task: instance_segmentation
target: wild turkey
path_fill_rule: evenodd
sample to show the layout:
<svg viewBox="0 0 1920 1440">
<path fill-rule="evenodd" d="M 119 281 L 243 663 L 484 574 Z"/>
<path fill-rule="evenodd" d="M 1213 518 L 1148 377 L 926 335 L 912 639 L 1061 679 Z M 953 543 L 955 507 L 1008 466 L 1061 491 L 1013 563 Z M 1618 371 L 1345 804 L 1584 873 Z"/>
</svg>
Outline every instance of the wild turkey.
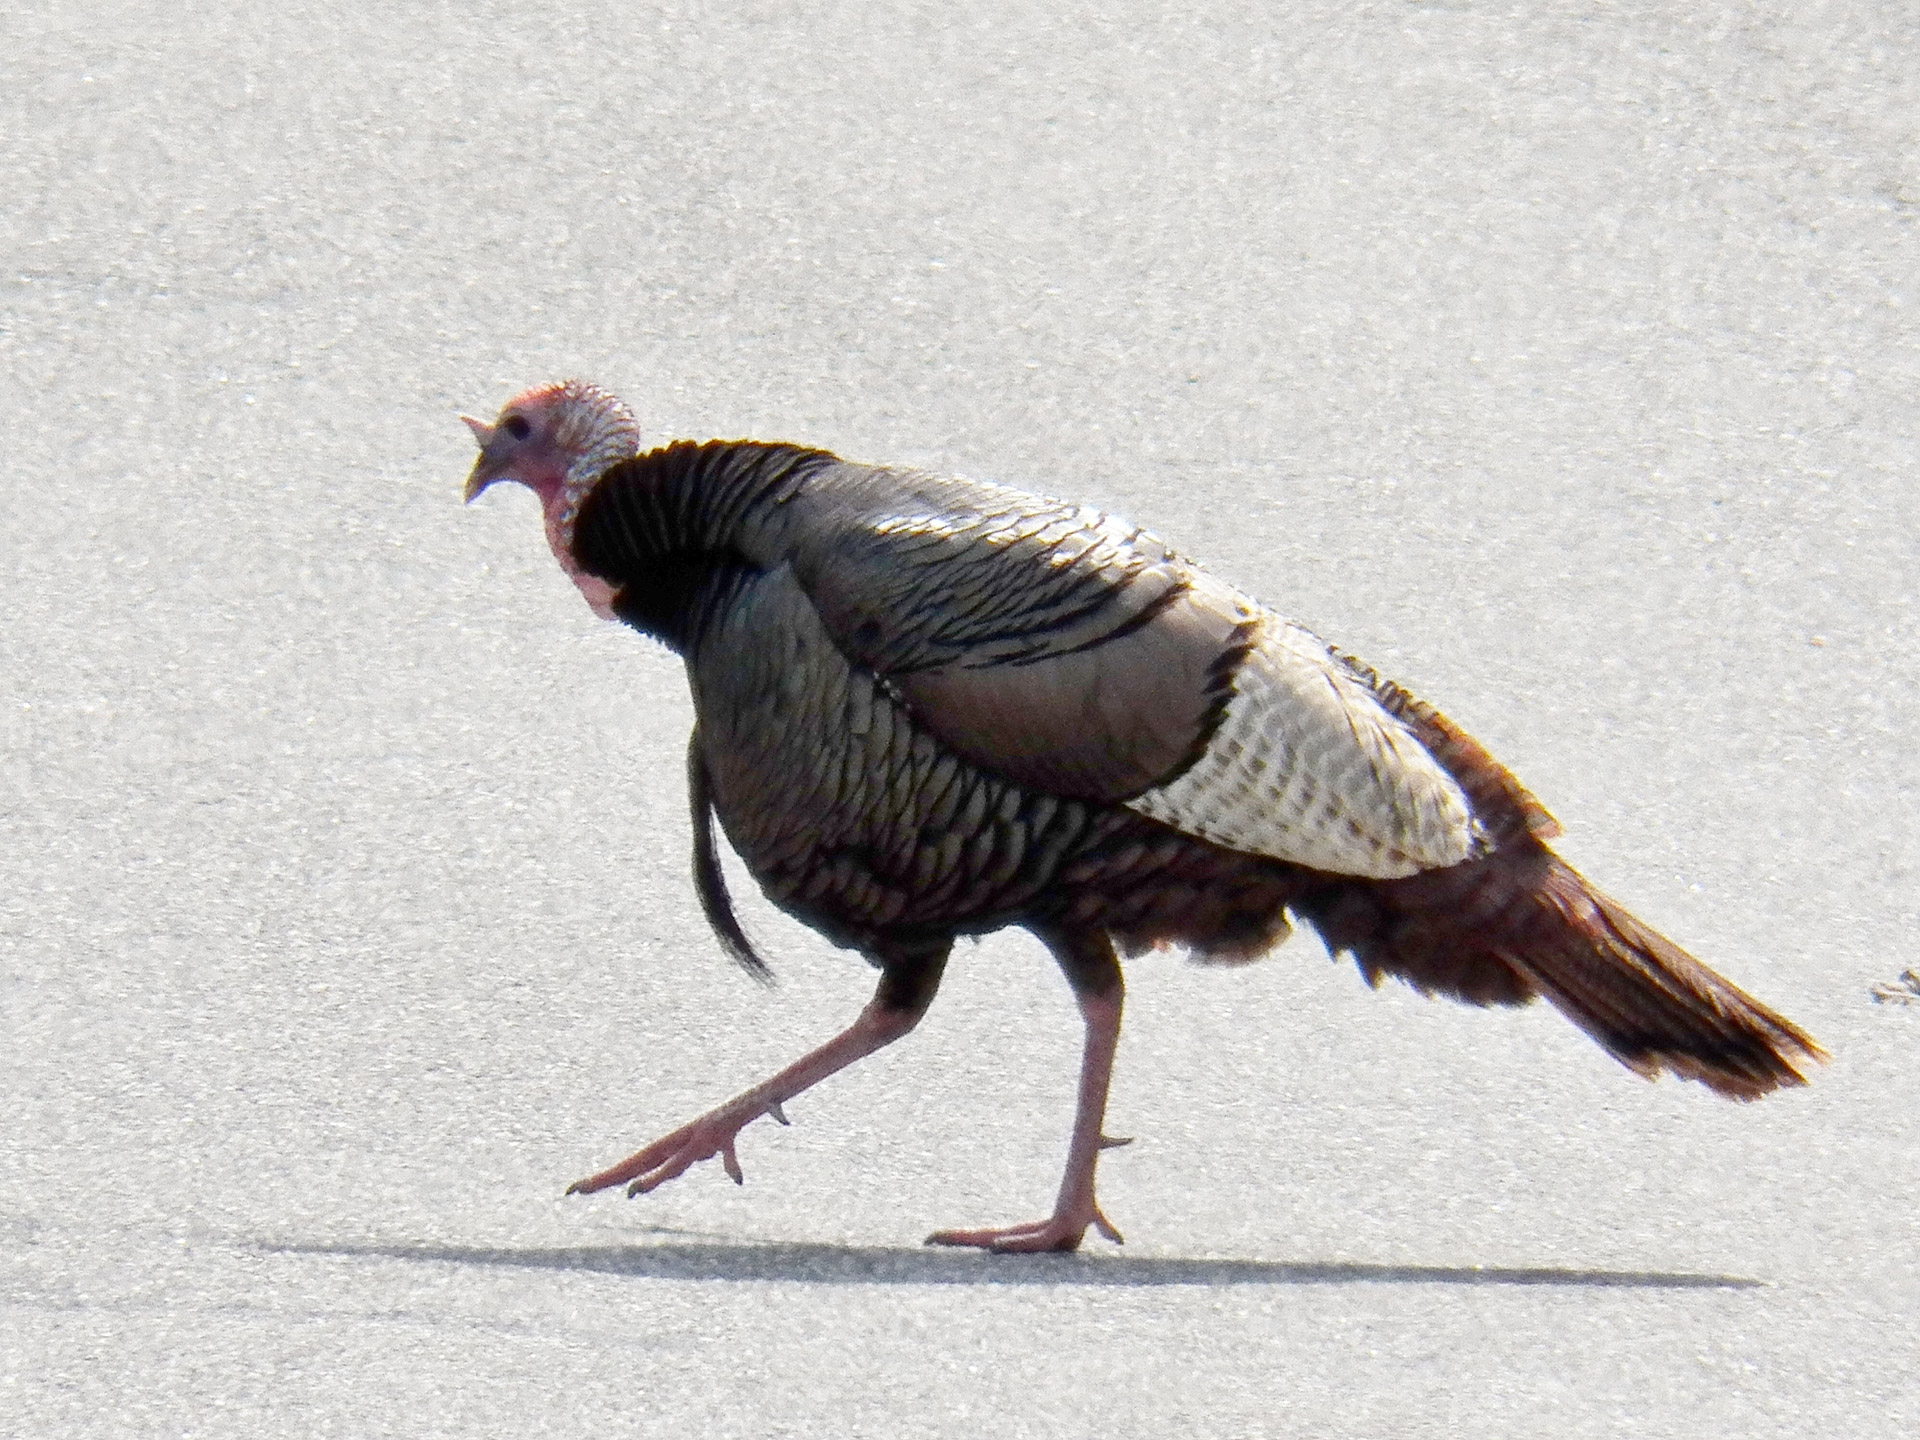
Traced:
<svg viewBox="0 0 1920 1440">
<path fill-rule="evenodd" d="M 1799 1066 L 1825 1057 L 1814 1041 L 1591 888 L 1544 845 L 1559 828 L 1512 776 L 1434 709 L 1121 520 L 1007 487 L 849 462 L 807 446 L 748 442 L 676 443 L 641 454 L 634 415 L 607 391 L 571 380 L 519 394 L 491 426 L 464 416 L 481 448 L 465 497 L 514 479 L 541 497 L 550 548 L 596 612 L 659 638 L 685 657 L 697 716 L 687 755 L 695 887 L 719 940 L 749 972 L 768 973 L 733 917 L 713 844 L 712 815 L 773 902 L 879 969 L 876 995 L 848 1030 L 757 1086 L 569 1190 L 647 1192 L 715 1154 L 737 1183 L 736 1133 L 798 1093 L 909 1031 L 931 1003 L 955 938 L 1021 925 L 1047 945 L 1073 988 L 1086 1025 L 1078 1104 L 1064 1177 L 1051 1216 L 1028 1226 L 935 1232 L 929 1242 L 1025 1251 L 1075 1249 L 1090 1225 L 1118 1242 L 1094 1195 L 1102 1122 L 1124 991 L 1117 955 L 1171 942 L 1210 958 L 1247 959 L 1279 943 L 1302 920 L 1376 985 L 1386 976 L 1476 1005 L 1517 1005 L 1542 995 L 1630 1069 L 1650 1077 L 1666 1069 L 1742 1101 L 1803 1080 Z"/>
</svg>

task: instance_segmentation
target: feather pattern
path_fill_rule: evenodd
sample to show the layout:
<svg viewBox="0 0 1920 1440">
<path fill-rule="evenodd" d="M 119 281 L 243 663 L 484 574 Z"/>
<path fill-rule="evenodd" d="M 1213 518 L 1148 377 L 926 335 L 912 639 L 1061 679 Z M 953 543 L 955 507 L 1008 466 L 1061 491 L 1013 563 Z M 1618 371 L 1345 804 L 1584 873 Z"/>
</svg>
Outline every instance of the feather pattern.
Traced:
<svg viewBox="0 0 1920 1440">
<path fill-rule="evenodd" d="M 869 949 L 882 934 L 978 933 L 1039 916 L 1105 929 L 1129 949 L 1172 941 L 1225 960 L 1256 953 L 1286 935 L 1289 909 L 1357 958 L 1370 981 L 1395 974 L 1420 988 L 1478 1003 L 1513 1004 L 1545 994 L 1629 1065 L 1674 1068 L 1743 1094 L 1755 1083 L 1634 1038 L 1596 976 L 1670 1011 L 1675 993 L 1702 1004 L 1723 982 L 1600 898 L 1538 844 L 1558 830 L 1536 800 L 1443 715 L 1299 626 L 1202 572 L 1150 534 L 1095 511 L 1000 486 L 848 462 L 794 445 L 676 444 L 612 466 L 581 507 L 574 550 L 581 566 L 618 589 L 617 612 L 686 651 L 715 811 L 769 895 L 842 943 Z M 1758 1071 L 1790 1084 L 1797 1033 L 1744 997 L 1729 1011 L 1765 1035 Z M 1571 949 L 1541 945 L 1542 926 L 1579 937 Z"/>
<path fill-rule="evenodd" d="M 1387 977 L 1480 1006 L 1547 1000 L 1632 1070 L 1680 1074 L 1740 1100 L 1803 1081 L 1801 1066 L 1825 1057 L 1811 1038 L 1595 891 L 1545 846 L 1559 827 L 1517 780 L 1440 712 L 1300 626 L 1202 571 L 1149 533 L 1093 510 L 995 485 L 849 462 L 800 445 L 683 442 L 632 455 L 631 416 L 602 392 L 551 386 L 513 402 L 495 427 L 469 421 L 483 446 L 467 494 L 515 477 L 547 494 L 549 535 L 588 600 L 684 655 L 698 720 L 687 757 L 697 893 L 722 946 L 755 975 L 767 972 L 733 914 L 711 832 L 714 818 L 771 900 L 883 970 L 863 1021 L 769 1081 L 575 1188 L 651 1187 L 716 1153 L 738 1179 L 731 1139 L 746 1122 L 910 1028 L 931 999 L 954 937 L 1021 924 L 1050 946 L 1077 993 L 1089 1028 L 1069 1168 L 1051 1220 L 1009 1230 L 939 1232 L 942 1243 L 1071 1249 L 1090 1225 L 1118 1238 L 1093 1200 L 1093 1167 L 1120 1009 L 1116 954 L 1172 943 L 1216 962 L 1254 958 L 1306 922 L 1375 985 Z M 572 422 L 613 458 L 590 473 L 535 421 L 570 394 L 619 408 Z"/>
<path fill-rule="evenodd" d="M 1231 699 L 1195 761 L 1177 776 L 1128 801 L 1130 807 L 1183 831 L 1232 847 L 1337 873 L 1386 878 L 1459 863 L 1479 852 L 1484 841 L 1459 784 L 1401 720 L 1386 709 L 1363 678 L 1346 667 L 1312 633 L 1272 613 L 1238 601 L 1252 631 L 1245 655 L 1233 672 Z"/>
</svg>

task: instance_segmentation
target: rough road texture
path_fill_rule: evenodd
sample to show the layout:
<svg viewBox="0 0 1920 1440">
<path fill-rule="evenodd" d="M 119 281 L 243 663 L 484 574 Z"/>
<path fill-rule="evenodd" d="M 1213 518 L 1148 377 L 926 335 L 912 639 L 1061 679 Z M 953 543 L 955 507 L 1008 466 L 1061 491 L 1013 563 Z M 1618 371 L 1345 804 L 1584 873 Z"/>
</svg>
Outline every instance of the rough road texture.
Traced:
<svg viewBox="0 0 1920 1440">
<path fill-rule="evenodd" d="M 0 956 L 0 1414 L 29 1435 L 623 1433 L 740 1435 L 1073 1434 L 1908 1435 L 1919 1423 L 1920 1026 L 1869 992 L 1911 964 L 1916 905 L 1914 519 L 1917 43 L 1902 5 L 1667 15 L 1672 7 L 1299 7 L 1281 32 L 1213 11 L 769 8 L 723 23 L 709 7 L 298 14 L 152 4 L 10 7 L 0 21 L 0 284 L 8 425 Z M 1491 1016 L 1364 985 L 1305 942 L 1231 973 L 1136 961 L 1114 1105 L 1104 1199 L 1134 1243 L 1058 1264 L 921 1253 L 907 1218 L 1020 1216 L 1056 1176 L 1078 1026 L 1040 949 L 1010 937 L 963 954 L 920 1032 L 741 1138 L 748 1189 L 699 1173 L 650 1198 L 560 1202 L 557 1182 L 823 1039 L 865 998 L 867 974 L 740 891 L 745 925 L 780 961 L 783 991 L 765 998 L 717 952 L 686 881 L 680 666 L 596 621 L 524 525 L 475 525 L 455 494 L 473 446 L 452 415 L 560 373 L 589 373 L 640 404 L 648 438 L 754 434 L 1056 489 L 1132 518 L 1406 682 L 1489 745 L 1566 825 L 1557 847 L 1638 914 L 1803 1023 L 1836 1054 L 1813 1087 L 1748 1108 L 1632 1078 L 1546 1011 Z"/>
</svg>

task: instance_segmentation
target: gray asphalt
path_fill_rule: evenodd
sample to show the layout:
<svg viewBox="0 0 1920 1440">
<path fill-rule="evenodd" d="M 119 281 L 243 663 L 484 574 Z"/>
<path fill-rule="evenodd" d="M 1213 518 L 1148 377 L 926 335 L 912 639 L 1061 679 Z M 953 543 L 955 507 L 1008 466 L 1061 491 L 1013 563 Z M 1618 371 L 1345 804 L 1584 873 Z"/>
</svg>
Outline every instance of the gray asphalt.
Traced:
<svg viewBox="0 0 1920 1440">
<path fill-rule="evenodd" d="M 855 6 L 24 4 L 0 15 L 0 379 L 5 385 L 0 891 L 0 1432 L 24 1435 L 1907 1436 L 1920 1425 L 1920 1011 L 1870 997 L 1914 960 L 1920 801 L 1915 777 L 1920 38 L 1910 5 Z M 1140 1141 L 1104 1162 L 1103 1197 L 1128 1244 L 1035 1263 L 922 1251 L 928 1229 L 1032 1219 L 1049 1203 L 1065 1144 L 1078 1032 L 1065 987 L 1021 935 L 964 952 L 923 1031 L 743 1136 L 744 1189 L 707 1166 L 641 1202 L 560 1191 L 834 1031 L 867 997 L 868 971 L 751 897 L 742 916 L 783 980 L 767 993 L 725 963 L 692 900 L 680 755 L 691 712 L 674 658 L 590 614 L 547 555 L 526 493 L 457 504 L 472 444 L 453 416 L 571 373 L 632 400 L 650 435 L 789 438 L 1090 499 L 1128 515 L 1435 701 L 1512 766 L 1567 826 L 1563 852 L 1599 884 L 1823 1039 L 1835 1060 L 1808 1089 L 1745 1108 L 1627 1074 L 1546 1009 L 1487 1014 L 1366 986 L 1307 937 L 1246 970 L 1135 962 L 1110 1127 Z"/>
</svg>

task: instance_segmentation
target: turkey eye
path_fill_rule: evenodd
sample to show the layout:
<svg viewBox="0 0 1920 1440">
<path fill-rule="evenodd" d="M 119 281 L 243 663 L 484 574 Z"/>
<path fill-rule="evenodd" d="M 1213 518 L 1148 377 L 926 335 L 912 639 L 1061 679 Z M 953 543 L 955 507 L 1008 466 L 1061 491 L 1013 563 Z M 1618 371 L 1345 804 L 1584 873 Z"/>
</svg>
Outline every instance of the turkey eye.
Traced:
<svg viewBox="0 0 1920 1440">
<path fill-rule="evenodd" d="M 531 433 L 531 426 L 523 416 L 515 415 L 509 417 L 502 422 L 502 426 L 515 441 L 525 441 Z"/>
</svg>

